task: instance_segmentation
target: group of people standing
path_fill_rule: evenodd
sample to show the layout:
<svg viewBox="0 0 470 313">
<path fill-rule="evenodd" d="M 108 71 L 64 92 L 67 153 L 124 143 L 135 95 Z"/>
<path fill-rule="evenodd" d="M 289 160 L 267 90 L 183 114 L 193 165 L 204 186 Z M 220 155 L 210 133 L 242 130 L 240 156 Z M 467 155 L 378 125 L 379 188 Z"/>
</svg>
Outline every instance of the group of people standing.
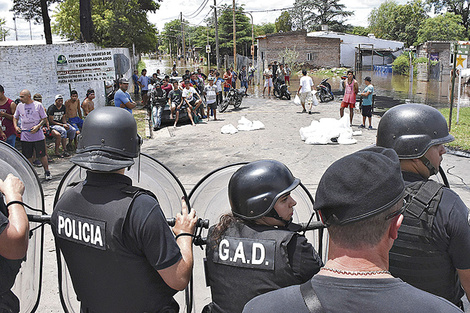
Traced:
<svg viewBox="0 0 470 313">
<path fill-rule="evenodd" d="M 263 71 L 263 76 L 265 80 L 264 85 L 263 94 L 263 98 L 267 87 L 268 89 L 268 98 L 271 94 L 271 90 L 274 86 L 275 81 L 280 79 L 288 85 L 290 85 L 291 70 L 287 64 L 278 63 L 277 61 L 272 61 L 274 62 L 269 63 L 267 68 Z"/>
<path fill-rule="evenodd" d="M 85 98 L 81 104 L 78 98 L 78 92 L 74 90 L 71 91 L 70 99 L 64 102 L 64 97 L 60 94 L 55 96 L 54 103 L 46 108 L 42 103 L 42 97 L 39 93 L 32 96 L 30 91 L 25 89 L 20 92 L 19 99 L 13 101 L 5 96 L 3 86 L 0 85 L 0 110 L 1 122 L 0 139 L 5 141 L 15 148 L 16 144 L 16 139 L 18 135 L 21 141 L 21 151 L 30 162 L 36 166 L 43 166 L 46 180 L 51 180 L 52 176 L 49 169 L 49 164 L 50 160 L 47 151 L 45 139 L 50 138 L 54 140 L 55 144 L 55 151 L 54 156 L 61 158 L 70 156 L 70 152 L 74 151 L 74 146 L 76 146 L 76 137 L 80 132 L 83 122 L 83 118 L 91 112 L 94 108 L 94 91 L 89 89 Z M 59 151 L 62 146 L 62 152 Z"/>
</svg>

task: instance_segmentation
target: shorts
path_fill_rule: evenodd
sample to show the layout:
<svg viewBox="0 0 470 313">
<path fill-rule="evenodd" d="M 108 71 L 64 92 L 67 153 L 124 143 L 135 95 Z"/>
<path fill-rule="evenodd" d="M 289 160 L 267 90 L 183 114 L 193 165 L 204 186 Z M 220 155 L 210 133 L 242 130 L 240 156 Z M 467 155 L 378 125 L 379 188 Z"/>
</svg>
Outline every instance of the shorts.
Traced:
<svg viewBox="0 0 470 313">
<path fill-rule="evenodd" d="M 241 81 L 241 88 L 245 87 L 245 89 L 248 89 L 248 81 Z"/>
<path fill-rule="evenodd" d="M 61 138 L 65 138 L 74 139 L 76 135 L 76 131 L 74 127 L 73 128 L 70 124 L 66 124 L 70 127 L 67 129 L 64 128 L 64 127 L 57 125 L 51 125 L 50 127 L 55 130 L 59 132 L 61 134 Z"/>
<path fill-rule="evenodd" d="M 148 91 L 149 90 L 141 90 L 141 96 L 147 95 Z"/>
<path fill-rule="evenodd" d="M 82 128 L 83 124 L 83 120 L 80 117 L 76 116 L 77 117 L 70 118 L 68 119 L 68 123 L 77 131 L 78 131 Z"/>
<path fill-rule="evenodd" d="M 33 151 L 36 151 L 36 157 L 38 158 L 46 156 L 46 150 L 45 139 L 37 141 L 29 142 L 25 141 L 21 141 L 23 155 L 28 159 L 32 158 L 33 155 Z"/>
<path fill-rule="evenodd" d="M 230 91 L 230 88 L 232 87 L 225 87 L 224 85 L 224 92 L 226 92 Z"/>
<path fill-rule="evenodd" d="M 214 110 L 217 109 L 217 102 L 212 102 L 214 103 L 207 103 L 207 107 Z"/>
<path fill-rule="evenodd" d="M 362 116 L 367 117 L 372 117 L 372 105 L 363 105 L 362 108 Z"/>
<path fill-rule="evenodd" d="M 306 102 L 311 103 L 313 99 L 312 100 L 312 96 L 313 96 L 311 91 L 306 91 L 308 92 L 301 92 L 299 95 L 300 100 L 301 104 L 305 104 Z"/>
<path fill-rule="evenodd" d="M 341 108 L 355 108 L 355 103 L 349 103 L 342 101 L 341 104 Z"/>
<path fill-rule="evenodd" d="M 264 87 L 273 87 L 273 79 L 271 78 L 267 79 L 265 79 L 265 82 Z"/>
</svg>

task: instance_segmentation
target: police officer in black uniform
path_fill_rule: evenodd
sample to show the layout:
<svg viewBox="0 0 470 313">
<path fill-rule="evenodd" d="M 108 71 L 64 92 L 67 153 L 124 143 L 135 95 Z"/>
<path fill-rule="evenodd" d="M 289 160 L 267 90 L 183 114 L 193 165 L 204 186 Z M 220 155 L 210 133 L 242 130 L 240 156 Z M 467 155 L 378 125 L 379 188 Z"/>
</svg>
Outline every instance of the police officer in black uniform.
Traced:
<svg viewBox="0 0 470 313">
<path fill-rule="evenodd" d="M 294 207 L 296 203 L 289 193 L 301 183 L 284 164 L 273 160 L 260 160 L 244 165 L 233 174 L 229 182 L 228 191 L 232 214 L 226 214 L 221 217 L 220 222 L 209 230 L 207 246 L 207 273 L 212 296 L 212 303 L 207 306 L 204 312 L 241 312 L 246 302 L 260 294 L 287 286 L 305 282 L 320 270 L 322 262 L 313 247 L 305 237 L 289 229 Z"/>
<path fill-rule="evenodd" d="M 183 200 L 182 213 L 177 215 L 176 222 L 172 233 L 156 198 L 147 191 L 132 186 L 131 179 L 124 175 L 124 170 L 134 164 L 134 160 L 139 154 L 142 140 L 137 133 L 137 126 L 132 114 L 120 108 L 110 107 L 102 107 L 90 113 L 84 123 L 80 140 L 77 149 L 77 155 L 72 158 L 72 162 L 88 170 L 86 179 L 63 194 L 54 208 L 51 223 L 57 246 L 63 254 L 68 267 L 76 294 L 81 303 L 81 312 L 93 313 L 142 312 L 178 312 L 179 308 L 173 296 L 177 291 L 185 288 L 189 281 L 193 263 L 192 252 L 192 237 L 196 222 L 195 211 L 188 212 Z"/>
<path fill-rule="evenodd" d="M 392 108 L 382 117 L 378 127 L 377 145 L 394 149 L 399 156 L 402 173 L 407 186 L 405 199 L 408 203 L 398 238 L 390 252 L 390 270 L 393 275 L 400 278 L 414 286 L 447 299 L 462 308 L 462 298 L 464 291 L 470 293 L 470 241 L 469 210 L 457 194 L 446 186 L 428 179 L 439 171 L 442 155 L 446 153 L 443 144 L 453 141 L 454 137 L 449 134 L 445 119 L 439 111 L 429 106 L 420 104 L 404 104 Z"/>
<path fill-rule="evenodd" d="M 25 210 L 22 204 L 22 196 L 24 192 L 24 185 L 19 179 L 10 173 L 4 180 L 0 179 L 0 312 L 17 313 L 20 308 L 18 299 L 11 290 L 15 282 L 16 276 L 21 266 L 22 260 L 26 254 L 28 245 L 29 223 Z"/>
</svg>

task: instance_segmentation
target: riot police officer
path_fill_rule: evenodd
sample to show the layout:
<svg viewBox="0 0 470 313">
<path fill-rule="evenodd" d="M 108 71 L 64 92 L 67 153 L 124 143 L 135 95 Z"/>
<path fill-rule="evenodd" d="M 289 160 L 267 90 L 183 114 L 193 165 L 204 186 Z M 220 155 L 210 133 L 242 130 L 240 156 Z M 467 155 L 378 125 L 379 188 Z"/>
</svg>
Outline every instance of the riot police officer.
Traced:
<svg viewBox="0 0 470 313">
<path fill-rule="evenodd" d="M 408 203 L 402 226 L 399 230 L 399 235 L 390 253 L 390 270 L 393 275 L 400 278 L 414 286 L 447 299 L 462 308 L 461 298 L 465 290 L 470 293 L 470 227 L 468 222 L 469 210 L 457 194 L 444 185 L 428 179 L 438 172 L 443 155 L 446 151 L 443 144 L 453 141 L 454 137 L 449 134 L 445 119 L 439 111 L 429 106 L 420 104 L 404 104 L 392 108 L 384 114 L 378 126 L 377 145 L 394 149 L 399 156 L 402 173 L 407 186 L 405 199 Z"/>
<path fill-rule="evenodd" d="M 206 312 L 241 312 L 247 301 L 260 294 L 287 286 L 305 282 L 320 270 L 322 262 L 313 247 L 305 237 L 288 229 L 296 202 L 289 193 L 299 185 L 300 180 L 294 177 L 288 168 L 282 163 L 272 160 L 260 160 L 244 165 L 233 174 L 229 182 L 228 191 L 232 214 L 224 214 L 218 223 L 209 230 L 206 253 L 208 281 L 211 288 L 212 303 L 205 307 Z"/>
<path fill-rule="evenodd" d="M 80 140 L 77 149 L 77 155 L 72 158 L 72 162 L 88 170 L 85 180 L 64 193 L 57 203 L 53 211 L 51 223 L 57 246 L 65 258 L 77 296 L 81 303 L 81 312 L 179 312 L 178 305 L 172 297 L 176 292 L 185 288 L 189 281 L 193 263 L 191 235 L 194 231 L 196 220 L 194 210 L 189 214 L 183 200 L 182 213 L 177 215 L 176 223 L 172 234 L 156 198 L 149 192 L 133 186 L 130 178 L 124 175 L 124 170 L 134 164 L 134 158 L 138 157 L 142 141 L 137 132 L 137 127 L 133 116 L 124 110 L 112 107 L 102 107 L 90 113 L 84 123 Z"/>
</svg>

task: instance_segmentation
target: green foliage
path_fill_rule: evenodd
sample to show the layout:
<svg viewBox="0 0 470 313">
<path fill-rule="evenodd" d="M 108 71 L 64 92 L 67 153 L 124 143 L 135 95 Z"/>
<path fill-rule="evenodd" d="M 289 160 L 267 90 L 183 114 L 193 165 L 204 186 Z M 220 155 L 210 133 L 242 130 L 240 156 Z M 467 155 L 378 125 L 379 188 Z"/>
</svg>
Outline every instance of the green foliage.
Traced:
<svg viewBox="0 0 470 313">
<path fill-rule="evenodd" d="M 5 19 L 1 18 L 0 19 L 0 41 L 3 41 L 5 37 L 9 35 L 9 31 L 5 26 L 6 22 Z"/>
<path fill-rule="evenodd" d="M 416 39 L 421 25 L 427 18 L 427 8 L 424 2 L 420 0 L 413 0 L 404 5 L 400 5 L 394 0 L 388 0 L 380 5 L 379 7 L 372 10 L 368 18 L 369 24 L 369 31 L 374 34 L 377 38 L 400 41 L 405 42 L 406 46 L 416 45 Z"/>
<path fill-rule="evenodd" d="M 349 33 L 356 35 L 362 36 L 366 36 L 370 33 L 369 29 L 361 26 L 354 26 L 351 31 L 346 31 Z"/>
<path fill-rule="evenodd" d="M 425 57 L 421 57 L 416 59 L 415 58 L 414 64 L 423 63 L 429 63 L 429 59 Z"/>
<path fill-rule="evenodd" d="M 293 9 L 289 10 L 289 13 L 292 19 L 293 29 L 298 30 L 303 29 L 310 31 L 318 28 L 322 25 L 336 26 L 343 24 L 345 18 L 353 15 L 353 11 L 345 11 L 345 5 L 339 3 L 339 0 L 295 0 Z"/>
<path fill-rule="evenodd" d="M 409 59 L 409 52 L 405 52 L 396 58 L 392 64 L 393 74 L 409 75 L 410 68 Z"/>
<path fill-rule="evenodd" d="M 254 29 L 255 37 L 264 35 L 276 33 L 276 28 L 275 24 L 271 23 L 263 23 L 260 25 L 254 25 Z"/>
<path fill-rule="evenodd" d="M 158 4 L 150 0 L 118 0 L 112 1 L 92 0 L 92 17 L 94 28 L 94 35 L 93 42 L 104 47 L 126 47 L 130 48 L 134 42 L 137 52 L 147 52 L 155 50 L 157 42 L 157 31 L 154 25 L 149 22 L 146 15 L 148 11 L 155 12 L 158 8 Z M 80 36 L 79 5 L 79 1 L 75 0 L 64 0 L 58 7 L 54 14 L 56 21 L 53 26 L 54 33 L 71 40 L 78 40 Z"/>
<path fill-rule="evenodd" d="M 456 122 L 457 112 L 454 106 L 452 115 L 451 134 L 455 137 L 455 141 L 451 142 L 446 145 L 456 149 L 465 151 L 470 152 L 470 132 L 468 131 L 470 128 L 470 107 L 464 107 L 460 109 L 459 120 L 458 125 Z M 438 110 L 445 116 L 448 121 L 450 109 L 448 108 Z"/>
<path fill-rule="evenodd" d="M 167 23 L 165 23 L 164 28 L 162 32 L 162 48 L 169 53 L 171 52 L 172 57 L 178 55 L 178 49 L 181 49 L 181 22 L 178 18 Z"/>
<path fill-rule="evenodd" d="M 283 11 L 280 16 L 276 19 L 275 24 L 275 28 L 276 32 L 288 32 L 292 30 L 292 21 L 290 15 L 288 11 Z"/>
<path fill-rule="evenodd" d="M 218 19 L 219 31 L 219 45 L 220 55 L 233 55 L 233 22 L 232 7 L 225 5 L 221 11 L 221 15 Z M 245 46 L 251 46 L 252 35 L 251 30 L 251 20 L 243 12 L 243 6 L 236 6 L 235 9 L 236 35 L 236 41 L 237 51 L 243 51 Z"/>
<path fill-rule="evenodd" d="M 437 41 L 451 41 L 464 40 L 467 38 L 465 28 L 461 23 L 461 17 L 452 13 L 446 13 L 432 18 L 427 19 L 419 30 L 418 34 L 417 43 L 420 44 L 430 40 Z"/>
<path fill-rule="evenodd" d="M 296 47 L 294 45 L 293 49 L 285 48 L 285 50 L 280 53 L 279 54 L 279 59 L 284 59 L 284 63 L 288 65 L 290 68 L 292 72 L 296 72 L 300 70 L 300 69 L 296 61 L 299 57 L 299 53 L 296 51 Z"/>
<path fill-rule="evenodd" d="M 428 3 L 434 7 L 434 13 L 439 14 L 437 13 L 442 13 L 449 12 L 461 16 L 460 24 L 464 27 L 467 34 L 469 30 L 470 20 L 470 2 L 467 0 L 427 0 Z"/>
</svg>

